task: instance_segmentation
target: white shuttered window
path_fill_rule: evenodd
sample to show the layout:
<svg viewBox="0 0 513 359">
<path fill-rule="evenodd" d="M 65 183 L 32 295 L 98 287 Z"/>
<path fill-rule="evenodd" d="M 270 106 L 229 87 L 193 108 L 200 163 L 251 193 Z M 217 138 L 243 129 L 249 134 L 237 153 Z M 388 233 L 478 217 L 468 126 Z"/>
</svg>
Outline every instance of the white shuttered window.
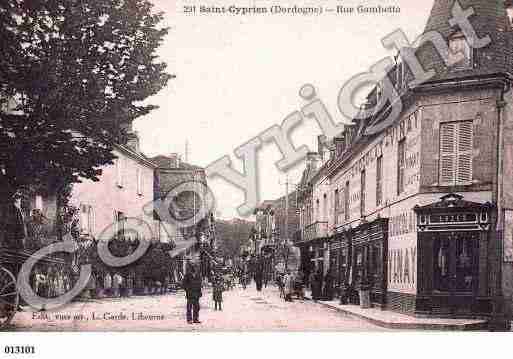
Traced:
<svg viewBox="0 0 513 359">
<path fill-rule="evenodd" d="M 472 121 L 463 121 L 459 122 L 442 123 L 440 127 L 440 150 L 439 175 L 440 185 L 455 185 L 470 184 L 472 180 L 473 150 L 473 125 Z"/>
<path fill-rule="evenodd" d="M 137 189 L 137 193 L 138 195 L 142 195 L 143 194 L 142 187 L 142 175 L 141 170 L 142 169 L 138 168 L 136 170 L 136 177 Z"/>
<path fill-rule="evenodd" d="M 123 181 L 123 177 L 124 165 L 123 158 L 119 157 L 115 162 L 116 166 L 116 182 L 117 186 L 121 188 L 124 184 Z"/>
</svg>

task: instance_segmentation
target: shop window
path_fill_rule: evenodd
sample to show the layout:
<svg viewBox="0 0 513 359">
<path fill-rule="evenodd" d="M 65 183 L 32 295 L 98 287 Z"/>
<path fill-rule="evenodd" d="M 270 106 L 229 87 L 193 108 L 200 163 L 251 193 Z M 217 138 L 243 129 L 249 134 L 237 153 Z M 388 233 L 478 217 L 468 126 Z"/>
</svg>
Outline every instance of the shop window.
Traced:
<svg viewBox="0 0 513 359">
<path fill-rule="evenodd" d="M 450 287 L 449 283 L 450 277 L 449 273 L 450 263 L 450 256 L 449 241 L 445 239 L 441 239 L 439 240 L 435 240 L 434 249 L 434 259 L 435 257 L 434 266 L 434 289 L 440 291 L 448 291 Z"/>
<path fill-rule="evenodd" d="M 363 251 L 361 248 L 356 250 L 356 262 L 355 281 L 356 283 L 360 283 L 363 279 L 363 272 L 364 262 L 363 255 Z"/>
<path fill-rule="evenodd" d="M 456 245 L 456 253 L 455 257 L 456 267 L 455 280 L 456 278 L 455 288 L 456 290 L 466 292 L 471 292 L 473 289 L 475 279 L 475 268 L 479 265 L 475 261 L 477 254 L 476 242 L 471 238 L 468 237 L 457 240 Z"/>
<path fill-rule="evenodd" d="M 477 286 L 477 279 L 476 268 L 478 268 L 478 242 L 476 237 L 472 235 L 466 235 L 452 238 L 437 238 L 434 242 L 434 290 L 444 292 L 452 291 L 463 292 L 472 292 Z"/>
<path fill-rule="evenodd" d="M 440 127 L 440 146 L 439 151 L 440 155 L 439 164 L 439 177 L 440 185 L 458 185 L 471 184 L 473 175 L 473 121 L 461 121 L 457 122 L 442 123 Z"/>
<path fill-rule="evenodd" d="M 344 282 L 346 278 L 347 262 L 347 255 L 345 250 L 341 250 L 340 267 L 341 274 L 340 277 L 341 277 Z"/>
</svg>

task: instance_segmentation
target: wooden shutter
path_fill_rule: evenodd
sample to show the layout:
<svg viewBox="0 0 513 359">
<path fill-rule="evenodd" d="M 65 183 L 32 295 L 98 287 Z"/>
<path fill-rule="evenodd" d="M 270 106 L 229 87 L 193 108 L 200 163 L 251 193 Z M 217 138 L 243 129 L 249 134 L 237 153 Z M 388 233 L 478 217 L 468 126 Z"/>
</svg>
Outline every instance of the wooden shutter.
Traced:
<svg viewBox="0 0 513 359">
<path fill-rule="evenodd" d="M 440 184 L 445 185 L 453 184 L 455 179 L 455 169 L 456 147 L 456 123 L 445 123 L 440 126 L 440 163 L 439 161 Z"/>
<path fill-rule="evenodd" d="M 473 149 L 473 125 L 472 121 L 460 122 L 458 128 L 458 134 L 457 163 L 457 172 L 456 179 L 457 183 L 468 183 L 472 181 Z"/>
</svg>

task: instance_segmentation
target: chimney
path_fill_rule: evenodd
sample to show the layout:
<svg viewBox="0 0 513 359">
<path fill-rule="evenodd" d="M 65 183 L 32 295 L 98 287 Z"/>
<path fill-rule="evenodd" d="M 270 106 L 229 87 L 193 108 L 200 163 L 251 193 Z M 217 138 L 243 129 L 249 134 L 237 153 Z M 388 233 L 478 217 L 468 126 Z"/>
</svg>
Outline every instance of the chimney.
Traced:
<svg viewBox="0 0 513 359">
<path fill-rule="evenodd" d="M 169 162 L 169 167 L 173 169 L 177 169 L 180 168 L 180 158 L 179 154 L 175 153 L 173 153 L 169 155 L 170 163 Z"/>
</svg>

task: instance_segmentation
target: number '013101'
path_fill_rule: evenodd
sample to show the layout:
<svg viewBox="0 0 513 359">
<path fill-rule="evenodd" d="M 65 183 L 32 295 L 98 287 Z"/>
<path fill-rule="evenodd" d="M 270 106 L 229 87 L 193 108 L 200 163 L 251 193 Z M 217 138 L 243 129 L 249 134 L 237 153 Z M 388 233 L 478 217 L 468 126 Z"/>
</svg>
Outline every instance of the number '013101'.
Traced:
<svg viewBox="0 0 513 359">
<path fill-rule="evenodd" d="M 35 348 L 34 346 L 30 346 L 26 345 L 28 346 L 5 346 L 4 349 L 4 353 L 7 354 L 35 354 Z"/>
</svg>

